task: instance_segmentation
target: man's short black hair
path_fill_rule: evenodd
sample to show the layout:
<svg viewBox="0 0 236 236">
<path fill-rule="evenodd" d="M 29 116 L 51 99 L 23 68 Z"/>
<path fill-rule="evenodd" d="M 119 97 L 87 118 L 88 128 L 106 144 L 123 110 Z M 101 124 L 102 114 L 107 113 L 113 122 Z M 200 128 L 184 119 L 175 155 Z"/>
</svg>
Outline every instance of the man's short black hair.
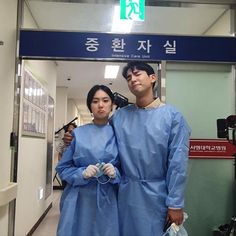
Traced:
<svg viewBox="0 0 236 236">
<path fill-rule="evenodd" d="M 123 69 L 122 74 L 125 79 L 127 79 L 127 74 L 129 69 L 130 70 L 133 72 L 135 70 L 141 70 L 146 72 L 148 76 L 152 74 L 155 74 L 154 69 L 148 64 L 144 62 L 140 61 L 130 61 L 132 62 L 128 62 L 126 66 Z"/>
</svg>

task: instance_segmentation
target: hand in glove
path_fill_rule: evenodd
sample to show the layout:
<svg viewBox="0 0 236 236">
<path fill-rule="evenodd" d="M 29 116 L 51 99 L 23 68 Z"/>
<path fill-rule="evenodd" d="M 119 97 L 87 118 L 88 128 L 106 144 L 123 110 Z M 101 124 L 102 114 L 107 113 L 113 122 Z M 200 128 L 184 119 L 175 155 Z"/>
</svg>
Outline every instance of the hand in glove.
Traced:
<svg viewBox="0 0 236 236">
<path fill-rule="evenodd" d="M 97 166 L 95 165 L 89 165 L 83 172 L 83 177 L 86 179 L 93 177 L 94 177 L 99 170 Z"/>
<path fill-rule="evenodd" d="M 116 176 L 116 172 L 115 167 L 110 163 L 108 163 L 104 165 L 102 169 L 105 175 L 107 175 L 111 178 L 115 178 Z"/>
</svg>

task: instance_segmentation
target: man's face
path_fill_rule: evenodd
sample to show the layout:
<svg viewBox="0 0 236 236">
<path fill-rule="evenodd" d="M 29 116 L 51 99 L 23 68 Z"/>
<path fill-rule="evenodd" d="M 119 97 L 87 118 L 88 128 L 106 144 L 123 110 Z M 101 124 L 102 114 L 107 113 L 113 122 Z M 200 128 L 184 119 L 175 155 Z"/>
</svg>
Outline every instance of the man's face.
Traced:
<svg viewBox="0 0 236 236">
<path fill-rule="evenodd" d="M 148 75 L 146 72 L 146 71 L 135 69 L 133 72 L 130 68 L 127 73 L 127 79 L 129 90 L 136 96 L 141 96 L 145 95 L 145 93 L 152 91 L 152 85 L 156 80 L 156 76 L 153 74 L 148 76 Z"/>
</svg>

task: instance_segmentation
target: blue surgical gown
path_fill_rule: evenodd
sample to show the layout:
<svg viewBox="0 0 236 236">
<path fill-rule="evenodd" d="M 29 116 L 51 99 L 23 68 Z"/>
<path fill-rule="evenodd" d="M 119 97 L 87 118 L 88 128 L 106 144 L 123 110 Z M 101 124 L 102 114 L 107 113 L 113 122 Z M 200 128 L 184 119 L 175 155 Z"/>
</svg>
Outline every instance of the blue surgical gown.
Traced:
<svg viewBox="0 0 236 236">
<path fill-rule="evenodd" d="M 60 205 L 60 217 L 57 232 L 57 236 L 119 236 L 117 197 L 117 185 L 120 180 L 120 175 L 118 169 L 116 168 L 116 178 L 112 179 L 107 184 L 101 184 L 107 182 L 108 178 L 109 177 L 99 178 L 101 183 L 99 183 L 95 177 L 88 179 L 83 178 L 82 173 L 88 165 L 104 162 L 105 163 L 111 163 L 115 166 L 118 166 L 118 154 L 117 145 L 113 129 L 110 125 L 98 125 L 90 124 L 81 126 L 73 130 L 72 134 L 74 137 L 69 147 L 65 149 L 62 158 L 58 164 L 56 169 L 61 179 L 66 181 L 67 183 L 62 195 Z"/>
<path fill-rule="evenodd" d="M 184 193 L 187 167 L 190 130 L 183 116 L 173 107 L 169 105 L 164 105 L 157 108 L 150 108 L 144 109 L 138 108 L 134 105 L 130 105 L 120 109 L 113 115 L 112 120 L 117 140 L 122 172 L 121 182 L 119 186 L 118 203 L 120 222 L 120 235 L 125 236 L 162 236 L 163 232 L 164 223 L 166 219 L 168 207 L 177 208 L 184 208 Z"/>
</svg>

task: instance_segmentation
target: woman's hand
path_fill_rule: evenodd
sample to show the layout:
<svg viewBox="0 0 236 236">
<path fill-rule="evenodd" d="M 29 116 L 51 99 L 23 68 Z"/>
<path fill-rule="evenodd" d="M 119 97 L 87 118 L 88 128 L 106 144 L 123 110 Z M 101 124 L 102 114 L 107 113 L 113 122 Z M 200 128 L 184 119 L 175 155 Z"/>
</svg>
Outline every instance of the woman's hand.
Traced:
<svg viewBox="0 0 236 236">
<path fill-rule="evenodd" d="M 102 169 L 105 175 L 107 175 L 111 178 L 115 178 L 116 176 L 116 172 L 115 168 L 111 163 L 107 163 L 106 165 L 105 163 Z"/>
<path fill-rule="evenodd" d="M 84 178 L 87 179 L 95 176 L 99 170 L 97 166 L 95 165 L 89 165 L 83 172 L 83 174 L 82 172 Z"/>
</svg>

